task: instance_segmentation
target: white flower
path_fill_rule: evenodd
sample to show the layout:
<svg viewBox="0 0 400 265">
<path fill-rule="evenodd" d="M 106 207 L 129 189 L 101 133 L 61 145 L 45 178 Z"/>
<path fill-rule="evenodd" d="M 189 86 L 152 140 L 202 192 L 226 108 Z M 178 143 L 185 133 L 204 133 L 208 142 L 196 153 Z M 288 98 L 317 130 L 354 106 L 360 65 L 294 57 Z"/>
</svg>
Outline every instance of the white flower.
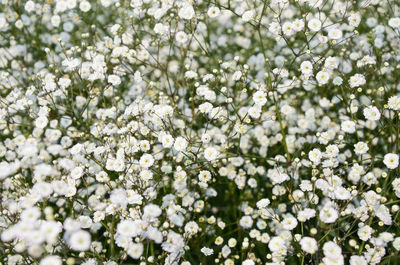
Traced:
<svg viewBox="0 0 400 265">
<path fill-rule="evenodd" d="M 343 79 L 341 77 L 337 76 L 332 80 L 332 83 L 337 86 L 339 86 L 343 83 Z"/>
<path fill-rule="evenodd" d="M 234 238 L 230 238 L 228 241 L 228 246 L 232 248 L 234 248 L 236 246 L 237 242 L 238 241 Z"/>
<path fill-rule="evenodd" d="M 241 226 L 246 229 L 247 229 L 251 228 L 253 224 L 253 220 L 251 216 L 243 216 L 240 220 L 240 222 L 239 220 L 240 226 Z"/>
<path fill-rule="evenodd" d="M 172 136 L 169 134 L 164 134 L 161 138 L 161 142 L 164 148 L 168 148 L 172 147 L 173 143 L 174 145 L 174 140 Z"/>
<path fill-rule="evenodd" d="M 347 120 L 345 121 L 343 121 L 341 125 L 341 128 L 344 132 L 352 134 L 353 133 L 356 131 L 355 125 L 356 125 L 353 121 Z"/>
<path fill-rule="evenodd" d="M 367 120 L 376 121 L 380 119 L 381 115 L 377 107 L 373 106 L 369 106 L 363 110 L 363 113 L 365 117 Z"/>
<path fill-rule="evenodd" d="M 220 14 L 220 9 L 218 7 L 212 6 L 214 7 L 211 7 L 208 9 L 207 14 L 210 18 L 214 18 L 219 16 Z"/>
<path fill-rule="evenodd" d="M 204 143 L 209 143 L 211 140 L 211 136 L 209 134 L 205 133 L 204 133 L 201 138 L 201 141 Z"/>
<path fill-rule="evenodd" d="M 342 249 L 335 243 L 331 241 L 327 242 L 323 245 L 323 252 L 326 257 L 330 258 L 335 259 L 342 255 Z"/>
<path fill-rule="evenodd" d="M 80 3 L 79 7 L 82 12 L 88 12 L 91 8 L 91 4 L 89 2 L 84 0 L 85 1 L 80 2 Z"/>
<path fill-rule="evenodd" d="M 78 251 L 86 251 L 89 249 L 91 242 L 91 236 L 89 232 L 83 230 L 79 230 L 77 231 L 72 233 L 72 234 L 69 240 L 69 244 L 71 248 L 72 249 Z"/>
<path fill-rule="evenodd" d="M 370 239 L 371 237 L 372 232 L 372 228 L 370 226 L 366 225 L 364 226 L 360 228 L 359 228 L 357 233 L 359 238 L 363 241 L 366 241 Z"/>
<path fill-rule="evenodd" d="M 311 161 L 316 165 L 320 164 L 321 158 L 322 158 L 322 154 L 320 150 L 315 148 L 314 149 L 310 151 L 308 156 Z"/>
<path fill-rule="evenodd" d="M 26 2 L 24 6 L 25 11 L 27 11 L 29 13 L 35 10 L 35 2 L 34 2 L 31 0 L 30 0 Z"/>
<path fill-rule="evenodd" d="M 388 25 L 392 27 L 393 28 L 400 28 L 400 17 L 392 17 L 394 18 L 390 18 L 388 22 Z"/>
<path fill-rule="evenodd" d="M 72 179 L 79 179 L 83 174 L 83 167 L 78 167 L 74 168 L 71 172 L 70 175 Z"/>
<path fill-rule="evenodd" d="M 309 6 L 309 7 L 317 9 L 318 7 L 319 9 L 324 2 L 322 1 L 324 0 L 308 0 L 307 2 Z"/>
<path fill-rule="evenodd" d="M 142 256 L 144 249 L 143 244 L 139 243 L 134 243 L 130 244 L 128 249 L 127 254 L 134 259 L 138 259 Z"/>
<path fill-rule="evenodd" d="M 389 98 L 388 103 L 388 107 L 393 110 L 400 110 L 400 97 L 398 96 L 393 96 Z"/>
<path fill-rule="evenodd" d="M 77 68 L 81 63 L 81 59 L 77 58 L 66 58 L 66 59 L 62 61 L 62 65 L 66 67 L 65 70 L 66 72 L 71 71 Z M 66 82 L 61 80 L 63 79 L 67 79 L 70 80 L 67 78 L 60 78 L 59 82 Z"/>
<path fill-rule="evenodd" d="M 237 71 L 233 73 L 232 78 L 234 81 L 238 81 L 241 77 L 242 76 L 242 72 L 241 71 Z"/>
<path fill-rule="evenodd" d="M 62 265 L 62 261 L 60 257 L 53 255 L 49 256 L 47 256 L 40 261 L 39 265 Z"/>
<path fill-rule="evenodd" d="M 300 245 L 302 250 L 308 253 L 313 254 L 318 250 L 318 247 L 317 242 L 314 238 L 308 237 L 303 237 L 300 241 Z"/>
<path fill-rule="evenodd" d="M 204 102 L 206 103 L 201 103 L 203 104 L 199 105 L 199 111 L 202 113 L 208 113 L 212 110 L 213 106 L 211 103 L 207 102 Z"/>
<path fill-rule="evenodd" d="M 268 171 L 267 176 L 270 178 L 273 183 L 277 183 L 278 184 L 282 183 L 287 180 L 289 179 L 289 175 L 285 173 L 284 174 L 281 170 L 271 169 L 269 170 Z"/>
<path fill-rule="evenodd" d="M 351 193 L 346 188 L 342 187 L 335 187 L 334 194 L 336 199 L 341 200 L 347 200 L 351 198 Z"/>
<path fill-rule="evenodd" d="M 305 75 L 311 75 L 313 72 L 313 66 L 311 62 L 309 61 L 303 61 L 300 66 L 300 71 Z"/>
<path fill-rule="evenodd" d="M 93 220 L 93 221 L 97 223 L 103 220 L 104 220 L 105 216 L 105 213 L 102 211 L 97 211 L 94 213 Z"/>
<path fill-rule="evenodd" d="M 254 11 L 252 10 L 248 10 L 250 11 L 245 11 L 242 15 L 242 20 L 245 22 L 247 22 L 253 19 L 254 15 Z"/>
<path fill-rule="evenodd" d="M 275 35 L 278 35 L 280 33 L 281 29 L 281 27 L 279 23 L 277 22 L 273 22 L 269 24 L 269 31 Z"/>
<path fill-rule="evenodd" d="M 330 56 L 326 58 L 324 65 L 325 67 L 331 70 L 333 70 L 337 68 L 339 64 L 339 59 L 336 57 L 334 57 Z"/>
<path fill-rule="evenodd" d="M 154 159 L 152 155 L 150 154 L 143 154 L 140 159 L 139 163 L 141 167 L 146 168 L 147 168 L 151 167 L 154 163 Z"/>
<path fill-rule="evenodd" d="M 161 23 L 156 23 L 156 24 L 153 29 L 156 34 L 158 34 L 163 35 L 168 33 L 169 29 L 169 27 L 168 26 Z"/>
<path fill-rule="evenodd" d="M 158 229 L 151 226 L 146 229 L 145 236 L 150 239 L 155 241 L 158 245 L 159 244 L 161 243 L 163 239 L 163 235 L 162 234 Z"/>
<path fill-rule="evenodd" d="M 140 232 L 139 225 L 139 223 L 131 220 L 122 220 L 117 226 L 117 233 L 123 236 L 129 237 L 133 237 L 137 236 Z"/>
<path fill-rule="evenodd" d="M 360 74 L 356 74 L 352 76 L 351 75 L 349 82 L 351 88 L 358 87 L 364 85 L 365 85 L 366 81 L 364 75 Z"/>
<path fill-rule="evenodd" d="M 115 75 L 109 75 L 108 78 L 108 82 L 115 86 L 119 85 L 121 82 L 121 80 L 119 76 Z"/>
<path fill-rule="evenodd" d="M 84 150 L 84 146 L 83 145 L 78 143 L 79 144 L 76 144 L 71 148 L 69 150 L 72 155 L 75 155 L 79 153 Z"/>
<path fill-rule="evenodd" d="M 37 195 L 38 196 L 42 198 L 46 198 L 50 196 L 53 192 L 53 188 L 52 185 L 46 182 L 41 182 L 43 181 L 35 183 L 33 187 L 32 188 L 32 193 Z"/>
<path fill-rule="evenodd" d="M 327 223 L 333 223 L 337 220 L 338 216 L 338 211 L 332 207 L 328 206 L 321 209 L 320 212 L 319 216 L 322 222 Z"/>
<path fill-rule="evenodd" d="M 41 212 L 39 208 L 37 207 L 33 207 L 31 208 L 30 208 L 23 210 L 20 216 L 20 217 L 22 221 L 31 222 L 33 223 L 34 222 L 41 216 Z"/>
<path fill-rule="evenodd" d="M 88 216 L 80 216 L 78 219 L 80 223 L 81 228 L 86 228 L 86 229 L 91 227 L 93 223 L 90 217 Z"/>
<path fill-rule="evenodd" d="M 176 33 L 175 37 L 176 41 L 180 44 L 183 44 L 187 42 L 188 40 L 188 36 L 185 32 L 181 31 L 180 31 Z"/>
<path fill-rule="evenodd" d="M 322 260 L 323 264 L 326 265 L 344 265 L 344 257 L 341 255 L 339 256 L 332 258 L 334 257 L 324 257 Z"/>
<path fill-rule="evenodd" d="M 292 24 L 293 28 L 296 32 L 302 31 L 304 28 L 304 21 L 300 19 L 295 19 L 297 20 L 294 20 Z"/>
<path fill-rule="evenodd" d="M 211 174 L 210 172 L 206 170 L 202 170 L 202 172 L 201 170 L 198 176 L 199 180 L 199 181 L 203 182 L 207 182 L 211 180 Z"/>
<path fill-rule="evenodd" d="M 368 145 L 364 142 L 360 142 L 362 141 L 359 142 L 354 145 L 354 152 L 359 155 L 366 154 L 369 149 Z"/>
<path fill-rule="evenodd" d="M 291 217 L 287 217 L 283 219 L 281 223 L 284 229 L 287 230 L 292 230 L 296 227 L 298 223 L 296 219 L 297 218 Z"/>
<path fill-rule="evenodd" d="M 362 256 L 361 256 L 354 255 L 350 257 L 349 265 L 350 264 L 351 265 L 366 265 L 368 264 L 365 258 Z"/>
<path fill-rule="evenodd" d="M 339 147 L 338 149 L 337 145 L 331 144 L 333 145 L 328 145 L 326 148 L 325 156 L 326 154 L 329 157 L 336 157 L 339 153 Z"/>
<path fill-rule="evenodd" d="M 310 30 L 315 32 L 320 30 L 322 25 L 321 21 L 319 19 L 313 18 L 312 19 L 308 21 L 308 27 Z"/>
<path fill-rule="evenodd" d="M 201 250 L 201 251 L 205 256 L 209 256 L 213 254 L 214 253 L 213 249 L 205 247 L 204 246 Z"/>
<path fill-rule="evenodd" d="M 48 119 L 44 116 L 39 116 L 35 121 L 35 126 L 38 128 L 42 129 L 46 127 L 48 123 Z"/>
<path fill-rule="evenodd" d="M 260 209 L 267 207 L 270 203 L 270 200 L 266 198 L 262 199 L 257 202 L 257 207 Z"/>
<path fill-rule="evenodd" d="M 384 156 L 383 164 L 384 163 L 388 169 L 394 169 L 398 167 L 399 163 L 399 156 L 397 154 L 391 153 L 389 153 Z"/>
<path fill-rule="evenodd" d="M 325 71 L 319 71 L 316 75 L 316 79 L 320 85 L 323 85 L 328 83 L 330 76 L 329 72 Z"/>
<path fill-rule="evenodd" d="M 58 27 L 61 21 L 60 16 L 56 15 L 51 17 L 51 22 L 54 27 Z"/>
<path fill-rule="evenodd" d="M 393 242 L 393 244 L 392 242 L 394 248 L 398 251 L 400 251 L 400 237 L 396 237 Z"/>
<path fill-rule="evenodd" d="M 192 19 L 195 14 L 194 10 L 192 5 L 188 3 L 185 3 L 180 9 L 178 13 L 179 17 L 184 19 L 188 20 Z"/>
<path fill-rule="evenodd" d="M 152 204 L 147 204 L 143 209 L 143 216 L 146 217 L 155 218 L 161 215 L 162 212 L 160 207 L 158 205 Z"/>
<path fill-rule="evenodd" d="M 65 88 L 69 87 L 71 83 L 71 79 L 67 78 L 60 78 L 58 82 L 58 83 L 61 88 Z"/>
<path fill-rule="evenodd" d="M 176 138 L 174 145 L 174 149 L 178 151 L 182 151 L 186 150 L 186 148 L 188 145 L 187 140 L 180 136 Z"/>
<path fill-rule="evenodd" d="M 267 101 L 266 97 L 266 93 L 263 91 L 258 91 L 253 94 L 253 99 L 256 105 L 261 106 L 265 105 Z"/>
<path fill-rule="evenodd" d="M 290 36 L 294 34 L 295 32 L 293 25 L 291 22 L 285 22 L 282 26 L 282 31 L 286 36 Z"/>
<path fill-rule="evenodd" d="M 331 39 L 336 40 L 341 39 L 343 35 L 342 31 L 336 28 L 335 28 L 328 30 L 328 37 Z"/>
<path fill-rule="evenodd" d="M 243 261 L 242 264 L 243 265 L 255 265 L 254 261 L 250 259 L 247 259 Z"/>
<path fill-rule="evenodd" d="M 280 237 L 273 237 L 268 244 L 269 249 L 273 252 L 275 252 L 279 251 L 283 249 L 286 249 L 285 241 Z"/>
<path fill-rule="evenodd" d="M 197 223 L 193 221 L 191 221 L 187 223 L 184 228 L 185 232 L 186 233 L 190 235 L 193 235 L 198 233 L 199 229 L 199 227 Z"/>
<path fill-rule="evenodd" d="M 212 161 L 218 158 L 219 154 L 219 152 L 213 147 L 209 147 L 205 149 L 204 154 L 205 159 L 209 161 Z"/>
<path fill-rule="evenodd" d="M 354 27 L 358 27 L 359 23 L 360 25 L 361 19 L 361 15 L 360 17 L 359 13 L 355 13 L 351 14 L 348 18 L 349 25 L 350 25 Z"/>
<path fill-rule="evenodd" d="M 248 111 L 249 116 L 255 119 L 258 119 L 261 115 L 261 108 L 257 106 L 253 106 L 255 107 L 250 107 Z"/>
<path fill-rule="evenodd" d="M 375 208 L 375 213 L 378 218 L 386 225 L 391 225 L 392 223 L 392 217 L 388 208 L 384 205 L 380 205 L 379 207 Z"/>
<path fill-rule="evenodd" d="M 185 244 L 183 237 L 179 234 L 173 231 L 171 231 L 168 233 L 167 240 L 163 243 L 162 244 L 162 249 L 170 253 L 178 252 L 184 248 Z"/>
</svg>

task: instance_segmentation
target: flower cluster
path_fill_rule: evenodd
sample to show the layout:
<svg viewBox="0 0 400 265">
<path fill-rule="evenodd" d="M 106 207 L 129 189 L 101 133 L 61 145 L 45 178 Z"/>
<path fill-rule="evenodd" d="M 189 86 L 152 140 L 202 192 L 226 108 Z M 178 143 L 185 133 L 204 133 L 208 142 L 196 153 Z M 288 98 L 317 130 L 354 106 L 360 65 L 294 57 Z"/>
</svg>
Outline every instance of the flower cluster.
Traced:
<svg viewBox="0 0 400 265">
<path fill-rule="evenodd" d="M 400 43 L 400 2 L 371 0 L 127 0 L 63 0 L 29 1 L 1 0 L 0 13 L 0 264 L 85 265 L 151 264 L 180 265 L 200 264 L 247 265 L 315 264 L 332 265 L 396 264 L 400 263 Z"/>
</svg>

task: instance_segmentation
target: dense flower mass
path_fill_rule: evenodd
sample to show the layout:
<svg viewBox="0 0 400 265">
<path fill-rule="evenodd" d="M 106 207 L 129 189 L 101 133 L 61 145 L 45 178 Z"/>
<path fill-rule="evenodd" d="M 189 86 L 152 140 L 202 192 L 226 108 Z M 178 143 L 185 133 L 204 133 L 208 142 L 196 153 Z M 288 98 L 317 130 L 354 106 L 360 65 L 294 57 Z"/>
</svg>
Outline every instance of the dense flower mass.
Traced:
<svg viewBox="0 0 400 265">
<path fill-rule="evenodd" d="M 400 2 L 393 0 L 112 0 L 0 0 L 0 264 L 74 265 L 163 264 L 167 265 L 232 264 L 252 265 L 311 264 L 329 265 L 400 264 L 400 36 Z"/>
</svg>

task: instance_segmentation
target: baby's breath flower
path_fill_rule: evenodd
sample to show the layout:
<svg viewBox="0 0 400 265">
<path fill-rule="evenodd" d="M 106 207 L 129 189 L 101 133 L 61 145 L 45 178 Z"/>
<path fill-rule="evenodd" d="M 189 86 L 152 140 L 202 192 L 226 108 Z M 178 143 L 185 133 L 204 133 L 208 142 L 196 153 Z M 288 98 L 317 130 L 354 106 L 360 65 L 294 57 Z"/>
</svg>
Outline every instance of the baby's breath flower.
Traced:
<svg viewBox="0 0 400 265">
<path fill-rule="evenodd" d="M 400 248 L 400 241 L 397 230 L 400 192 L 400 178 L 396 175 L 399 162 L 399 134 L 400 86 L 397 75 L 399 68 L 399 4 L 395 1 L 335 1 L 331 0 L 283 1 L 196 1 L 100 0 L 24 1 L 6 0 L 0 9 L 0 197 L 0 245 L 2 262 L 9 264 L 146 264 L 292 264 L 378 264 L 392 261 Z"/>
</svg>

